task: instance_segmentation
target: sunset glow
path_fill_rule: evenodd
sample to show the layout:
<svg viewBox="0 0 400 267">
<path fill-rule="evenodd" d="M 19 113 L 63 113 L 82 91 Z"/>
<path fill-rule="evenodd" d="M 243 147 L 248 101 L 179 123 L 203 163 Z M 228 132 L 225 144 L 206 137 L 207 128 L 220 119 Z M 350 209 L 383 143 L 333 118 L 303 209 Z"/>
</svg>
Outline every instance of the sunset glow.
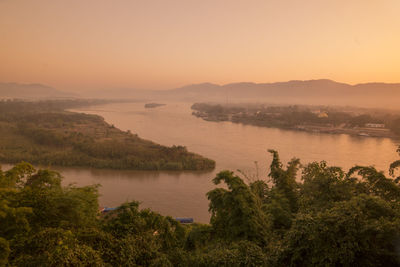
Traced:
<svg viewBox="0 0 400 267">
<path fill-rule="evenodd" d="M 167 89 L 193 83 L 210 82 L 221 84 L 246 81 L 257 82 L 269 82 L 301 79 L 327 78 L 352 84 L 375 81 L 384 82 L 400 82 L 400 1 L 394 0 L 376 1 L 372 0 L 338 1 L 189 1 L 73 0 L 66 1 L 52 0 L 0 0 L 0 82 L 44 83 L 63 89 L 73 90 L 111 88 Z"/>
</svg>

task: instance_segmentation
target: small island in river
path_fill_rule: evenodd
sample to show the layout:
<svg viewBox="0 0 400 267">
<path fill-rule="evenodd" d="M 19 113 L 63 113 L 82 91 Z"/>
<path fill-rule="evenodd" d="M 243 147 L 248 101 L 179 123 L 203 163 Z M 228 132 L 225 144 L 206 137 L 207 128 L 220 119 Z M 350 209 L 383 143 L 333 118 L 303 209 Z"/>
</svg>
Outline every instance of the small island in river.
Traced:
<svg viewBox="0 0 400 267">
<path fill-rule="evenodd" d="M 154 108 L 164 106 L 167 104 L 155 103 L 148 103 L 143 106 L 146 108 Z"/>
<path fill-rule="evenodd" d="M 207 121 L 226 121 L 263 127 L 271 127 L 285 129 L 318 133 L 341 134 L 347 134 L 355 136 L 368 137 L 375 137 L 400 138 L 400 116 L 399 112 L 384 110 L 365 109 L 349 107 L 303 106 L 295 105 L 285 106 L 258 104 L 224 104 L 202 103 L 196 103 L 192 105 L 193 110 L 192 114 Z"/>
<path fill-rule="evenodd" d="M 0 101 L 0 162 L 13 164 L 23 161 L 43 165 L 66 166 L 77 166 L 99 168 L 143 170 L 211 170 L 215 168 L 215 162 L 211 160 L 194 153 L 188 152 L 185 146 L 178 146 L 166 147 L 141 138 L 129 131 L 125 132 L 109 124 L 100 116 L 67 111 L 65 110 L 82 106 L 95 104 L 98 102 L 88 101 L 61 100 L 57 101 L 24 102 L 20 101 Z"/>
</svg>

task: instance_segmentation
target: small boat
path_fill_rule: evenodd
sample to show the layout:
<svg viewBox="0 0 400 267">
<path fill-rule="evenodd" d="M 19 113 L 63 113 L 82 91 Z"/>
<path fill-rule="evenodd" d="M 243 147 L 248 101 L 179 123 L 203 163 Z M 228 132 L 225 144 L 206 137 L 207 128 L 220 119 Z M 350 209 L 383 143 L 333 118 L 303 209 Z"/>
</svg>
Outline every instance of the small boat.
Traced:
<svg viewBox="0 0 400 267">
<path fill-rule="evenodd" d="M 105 207 L 101 209 L 100 208 L 100 213 L 104 214 L 109 212 L 112 211 L 116 210 L 118 208 L 113 207 L 109 208 L 110 207 Z"/>
<path fill-rule="evenodd" d="M 148 103 L 143 106 L 146 108 L 154 108 L 164 106 L 167 104 L 153 103 Z"/>
<path fill-rule="evenodd" d="M 189 224 L 194 222 L 194 219 L 192 218 L 175 218 L 175 220 L 183 224 Z"/>
<path fill-rule="evenodd" d="M 361 132 L 361 133 L 358 134 L 358 136 L 369 137 L 370 135 L 366 133 Z"/>
</svg>

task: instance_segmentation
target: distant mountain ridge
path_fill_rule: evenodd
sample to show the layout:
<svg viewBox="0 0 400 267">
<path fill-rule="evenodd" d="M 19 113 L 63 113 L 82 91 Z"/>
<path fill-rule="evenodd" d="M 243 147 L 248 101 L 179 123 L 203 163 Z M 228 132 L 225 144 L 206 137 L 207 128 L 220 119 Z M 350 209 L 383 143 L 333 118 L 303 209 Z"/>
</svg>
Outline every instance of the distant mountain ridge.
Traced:
<svg viewBox="0 0 400 267">
<path fill-rule="evenodd" d="M 228 93 L 245 94 L 247 95 L 254 94 L 258 96 L 274 94 L 275 96 L 285 93 L 289 93 L 297 95 L 311 94 L 322 94 L 324 95 L 329 94 L 336 95 L 339 93 L 346 93 L 355 94 L 369 92 L 367 93 L 381 92 L 381 91 L 393 93 L 400 93 L 400 83 L 367 83 L 352 85 L 349 84 L 336 82 L 328 79 L 321 79 L 317 80 L 307 80 L 303 81 L 299 80 L 293 80 L 286 82 L 264 83 L 253 83 L 249 82 L 233 83 L 222 85 L 208 83 L 200 84 L 194 84 L 171 90 L 171 91 L 182 92 L 192 92 L 202 93 L 199 91 L 209 92 L 210 90 Z"/>
<path fill-rule="evenodd" d="M 203 102 L 256 102 L 286 104 L 300 104 L 343 105 L 371 107 L 390 108 L 399 109 L 400 89 L 400 83 L 380 83 L 376 82 L 351 85 L 327 79 L 318 79 L 314 80 L 293 80 L 285 82 L 263 83 L 244 82 L 221 85 L 210 83 L 191 84 L 178 88 L 167 90 L 140 90 L 125 88 L 126 89 L 103 90 L 92 94 L 92 97 L 117 98 L 133 98 L 151 102 L 166 101 Z"/>
<path fill-rule="evenodd" d="M 9 83 L 0 83 L 0 99 L 8 98 L 29 99 L 55 98 L 60 98 L 73 97 L 74 94 L 61 91 L 49 86 L 35 83 L 31 84 Z"/>
<path fill-rule="evenodd" d="M 190 85 L 164 92 L 163 95 L 173 98 L 196 101 L 232 101 L 236 102 L 241 101 L 264 101 L 294 103 L 331 104 L 335 104 L 375 106 L 381 106 L 387 104 L 393 108 L 397 107 L 400 96 L 400 83 L 366 83 L 353 85 L 337 82 L 327 79 L 321 79 L 317 80 L 293 80 L 285 82 L 265 83 L 253 83 L 249 82 L 233 83 L 222 85 L 207 83 Z"/>
<path fill-rule="evenodd" d="M 292 104 L 311 104 L 334 105 L 352 105 L 370 107 L 384 107 L 400 109 L 398 101 L 400 98 L 400 83 L 384 83 L 374 82 L 357 84 L 353 85 L 342 83 L 327 79 L 318 79 L 314 80 L 293 80 L 285 82 L 261 83 L 244 82 L 221 85 L 210 83 L 203 83 L 187 85 L 179 88 L 167 90 L 157 90 L 117 89 L 101 90 L 89 92 L 81 91 L 79 97 L 94 98 L 127 99 L 132 99 L 155 102 L 160 101 L 210 102 L 258 102 Z M 39 84 L 0 83 L 0 98 L 35 98 L 39 99 L 44 98 L 53 98 L 78 97 L 77 95 L 60 91 L 48 86 Z"/>
</svg>

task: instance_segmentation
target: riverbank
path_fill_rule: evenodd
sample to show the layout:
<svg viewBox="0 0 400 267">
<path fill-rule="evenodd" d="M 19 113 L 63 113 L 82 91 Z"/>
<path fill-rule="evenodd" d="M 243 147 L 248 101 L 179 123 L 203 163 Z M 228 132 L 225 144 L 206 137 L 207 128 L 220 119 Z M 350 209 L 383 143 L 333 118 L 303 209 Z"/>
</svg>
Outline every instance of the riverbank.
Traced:
<svg viewBox="0 0 400 267">
<path fill-rule="evenodd" d="M 42 165 L 119 169 L 140 170 L 211 170 L 215 168 L 215 161 L 190 152 L 183 146 L 163 146 L 141 138 L 129 131 L 123 131 L 105 122 L 101 116 L 65 111 L 66 108 L 76 107 L 70 104 L 60 103 L 56 105 L 51 101 L 47 101 L 34 103 L 30 102 L 10 101 L 12 102 L 0 102 L 0 111 L 2 111 L 0 118 L 0 162 L 13 164 L 24 161 Z M 58 106 L 64 108 L 48 108 L 53 106 Z"/>
<path fill-rule="evenodd" d="M 353 136 L 368 137 L 372 137 L 389 138 L 398 139 L 399 137 L 388 129 L 379 129 L 363 127 L 349 128 L 333 127 L 329 127 L 309 125 L 300 125 L 289 129 L 291 130 L 295 130 L 308 132 L 315 133 L 338 134 L 345 134 Z"/>
<path fill-rule="evenodd" d="M 221 115 L 217 116 L 209 115 L 203 113 L 193 112 L 192 114 L 197 117 L 201 118 L 206 121 L 211 121 L 218 122 L 229 121 L 234 123 L 238 123 L 246 125 L 251 125 L 260 127 L 277 128 L 288 130 L 300 131 L 312 133 L 337 134 L 347 134 L 352 136 L 369 137 L 391 138 L 395 139 L 399 139 L 400 137 L 388 129 L 371 128 L 363 127 L 356 127 L 352 128 L 338 127 L 329 126 L 313 125 L 301 124 L 303 125 L 288 126 L 270 125 L 261 121 L 258 122 L 241 120 L 230 115 Z"/>
<path fill-rule="evenodd" d="M 201 118 L 206 121 L 213 121 L 217 122 L 228 121 L 241 124 L 262 127 L 275 128 L 315 133 L 338 134 L 345 134 L 353 136 L 386 138 L 399 139 L 398 127 L 399 115 L 389 115 L 385 117 L 385 114 L 359 113 L 359 111 L 349 111 L 345 112 L 336 110 L 330 108 L 328 112 L 316 107 L 282 106 L 265 107 L 261 106 L 227 105 L 197 103 L 192 106 L 193 111 L 192 115 Z"/>
</svg>

